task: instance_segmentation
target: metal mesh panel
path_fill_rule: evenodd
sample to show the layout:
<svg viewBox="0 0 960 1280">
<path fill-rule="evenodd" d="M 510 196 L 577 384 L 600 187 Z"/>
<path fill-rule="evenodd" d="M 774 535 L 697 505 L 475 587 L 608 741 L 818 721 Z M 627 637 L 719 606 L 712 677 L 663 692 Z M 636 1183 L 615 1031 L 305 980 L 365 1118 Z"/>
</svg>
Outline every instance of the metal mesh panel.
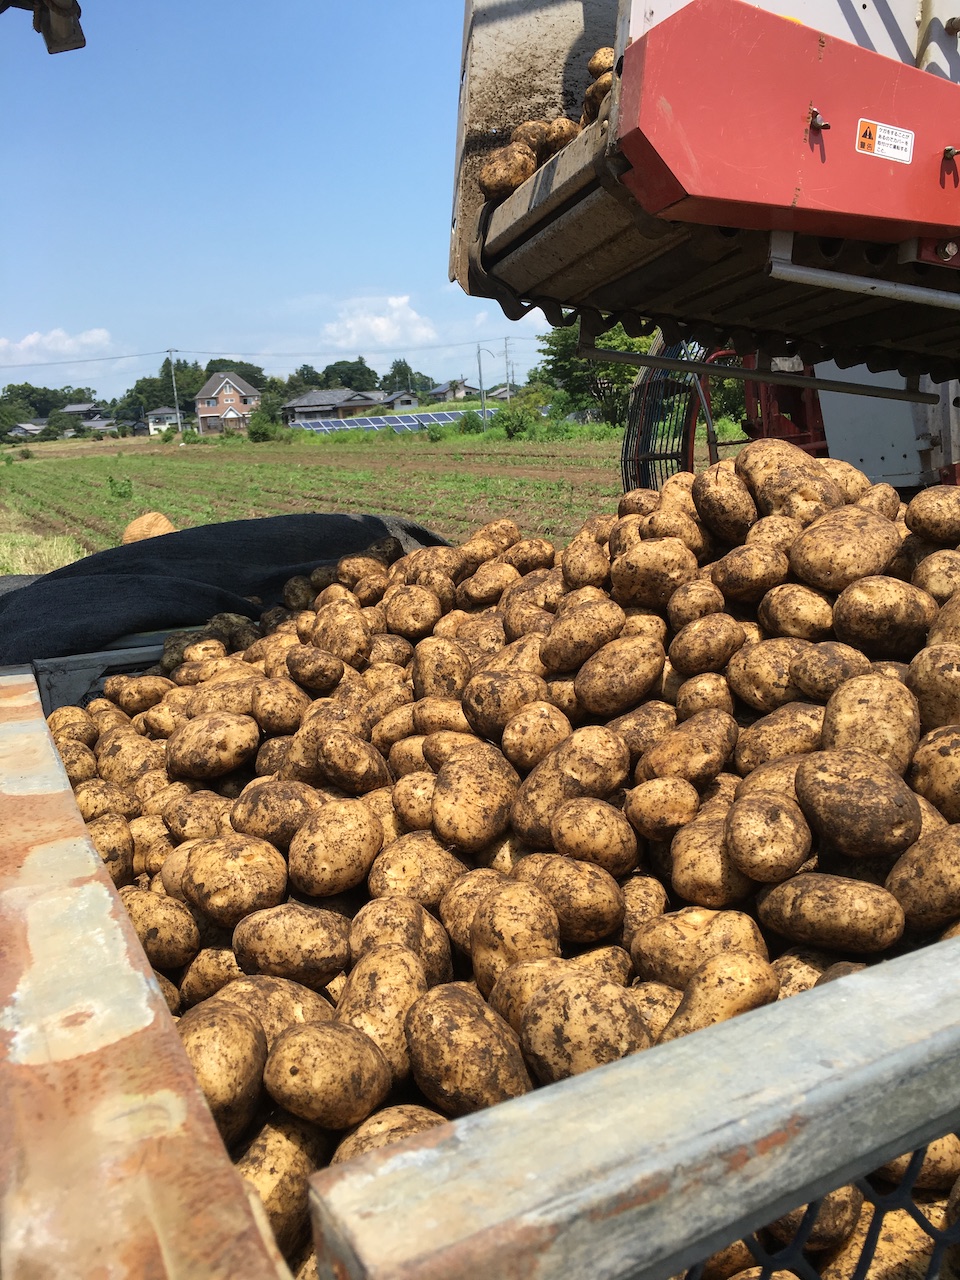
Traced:
<svg viewBox="0 0 960 1280">
<path fill-rule="evenodd" d="M 625 491 L 638 487 L 659 489 L 668 477 L 689 466 L 690 435 L 695 425 L 699 404 L 697 381 L 693 374 L 646 368 L 640 371 L 631 392 L 621 458 L 622 481 Z M 706 350 L 694 343 L 683 342 L 667 345 L 659 332 L 650 347 L 650 354 L 677 359 L 701 359 Z"/>
<path fill-rule="evenodd" d="M 739 1241 L 742 1247 L 725 1262 L 716 1254 L 684 1273 L 684 1280 L 721 1280 L 721 1276 L 734 1277 L 756 1266 L 759 1280 L 765 1280 L 777 1273 L 788 1273 L 802 1280 L 821 1280 L 825 1274 L 835 1280 L 891 1280 L 892 1276 L 931 1280 L 943 1276 L 956 1277 L 960 1272 L 948 1250 L 960 1244 L 960 1221 L 950 1193 L 950 1175 L 939 1180 L 936 1186 L 917 1185 L 928 1147 L 921 1147 L 912 1153 L 903 1176 L 894 1184 L 879 1171 L 845 1184 L 858 1190 L 864 1199 L 851 1229 L 825 1247 L 823 1230 L 817 1235 L 818 1218 L 827 1196 L 809 1202 L 796 1225 L 779 1218 L 776 1232 L 768 1227 Z"/>
</svg>

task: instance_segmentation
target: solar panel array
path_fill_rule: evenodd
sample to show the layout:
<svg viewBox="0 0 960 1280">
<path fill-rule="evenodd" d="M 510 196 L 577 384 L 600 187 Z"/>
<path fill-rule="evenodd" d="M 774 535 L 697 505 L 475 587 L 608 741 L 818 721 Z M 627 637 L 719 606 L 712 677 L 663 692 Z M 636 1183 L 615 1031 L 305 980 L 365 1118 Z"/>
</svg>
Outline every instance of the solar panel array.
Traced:
<svg viewBox="0 0 960 1280">
<path fill-rule="evenodd" d="M 457 421 L 467 410 L 432 413 L 428 412 L 412 414 L 367 417 L 351 417 L 340 419 L 321 419 L 293 422 L 291 426 L 319 433 L 329 433 L 346 430 L 358 430 L 381 431 L 389 428 L 398 433 L 418 431 L 432 424 L 449 424 Z M 489 421 L 497 409 L 485 409 L 481 415 Z"/>
</svg>

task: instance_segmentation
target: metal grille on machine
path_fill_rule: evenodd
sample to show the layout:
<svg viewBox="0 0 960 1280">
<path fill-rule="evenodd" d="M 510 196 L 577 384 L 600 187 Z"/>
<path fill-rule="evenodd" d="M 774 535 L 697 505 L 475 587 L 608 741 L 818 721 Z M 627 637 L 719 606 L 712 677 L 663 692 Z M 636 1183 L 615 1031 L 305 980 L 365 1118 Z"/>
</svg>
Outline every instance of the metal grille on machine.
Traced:
<svg viewBox="0 0 960 1280">
<path fill-rule="evenodd" d="M 621 458 L 622 481 L 625 492 L 638 487 L 659 489 L 669 476 L 679 471 L 693 469 L 693 450 L 695 431 L 701 405 L 698 383 L 695 374 L 655 369 L 641 369 L 631 392 Z M 707 349 L 695 343 L 683 342 L 668 345 L 658 330 L 648 354 L 676 359 L 701 360 Z"/>
</svg>

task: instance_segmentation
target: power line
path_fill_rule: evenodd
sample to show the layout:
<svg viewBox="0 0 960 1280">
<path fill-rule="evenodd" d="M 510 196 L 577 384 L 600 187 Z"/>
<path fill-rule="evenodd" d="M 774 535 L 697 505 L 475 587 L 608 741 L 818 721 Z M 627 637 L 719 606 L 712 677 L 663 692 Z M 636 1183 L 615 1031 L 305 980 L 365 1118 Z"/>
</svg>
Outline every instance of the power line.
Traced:
<svg viewBox="0 0 960 1280">
<path fill-rule="evenodd" d="M 120 355 L 66 359 L 53 361 L 13 363 L 0 365 L 0 369 L 33 368 L 95 363 L 111 361 L 139 359 L 166 354 L 165 350 L 142 353 L 133 353 L 126 355 Z"/>
</svg>

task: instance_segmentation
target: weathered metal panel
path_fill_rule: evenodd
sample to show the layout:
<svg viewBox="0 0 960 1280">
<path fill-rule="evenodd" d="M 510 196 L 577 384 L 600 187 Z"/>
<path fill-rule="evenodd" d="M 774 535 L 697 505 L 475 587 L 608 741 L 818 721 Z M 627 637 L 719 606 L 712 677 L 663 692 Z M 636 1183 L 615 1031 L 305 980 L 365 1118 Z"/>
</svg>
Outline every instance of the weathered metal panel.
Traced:
<svg viewBox="0 0 960 1280">
<path fill-rule="evenodd" d="M 453 1280 L 466 1275 L 511 1280 L 663 1280 L 741 1235 L 960 1124 L 960 938 L 898 959 L 475 1115 L 313 1176 L 312 1201 L 320 1280 Z"/>
<path fill-rule="evenodd" d="M 109 1278 L 272 1280 L 289 1274 L 226 1154 L 135 933 L 98 855 L 89 840 L 43 718 L 36 683 L 27 667 L 0 672 L 0 1225 L 0 1272 L 5 1280 L 105 1280 Z"/>
</svg>

